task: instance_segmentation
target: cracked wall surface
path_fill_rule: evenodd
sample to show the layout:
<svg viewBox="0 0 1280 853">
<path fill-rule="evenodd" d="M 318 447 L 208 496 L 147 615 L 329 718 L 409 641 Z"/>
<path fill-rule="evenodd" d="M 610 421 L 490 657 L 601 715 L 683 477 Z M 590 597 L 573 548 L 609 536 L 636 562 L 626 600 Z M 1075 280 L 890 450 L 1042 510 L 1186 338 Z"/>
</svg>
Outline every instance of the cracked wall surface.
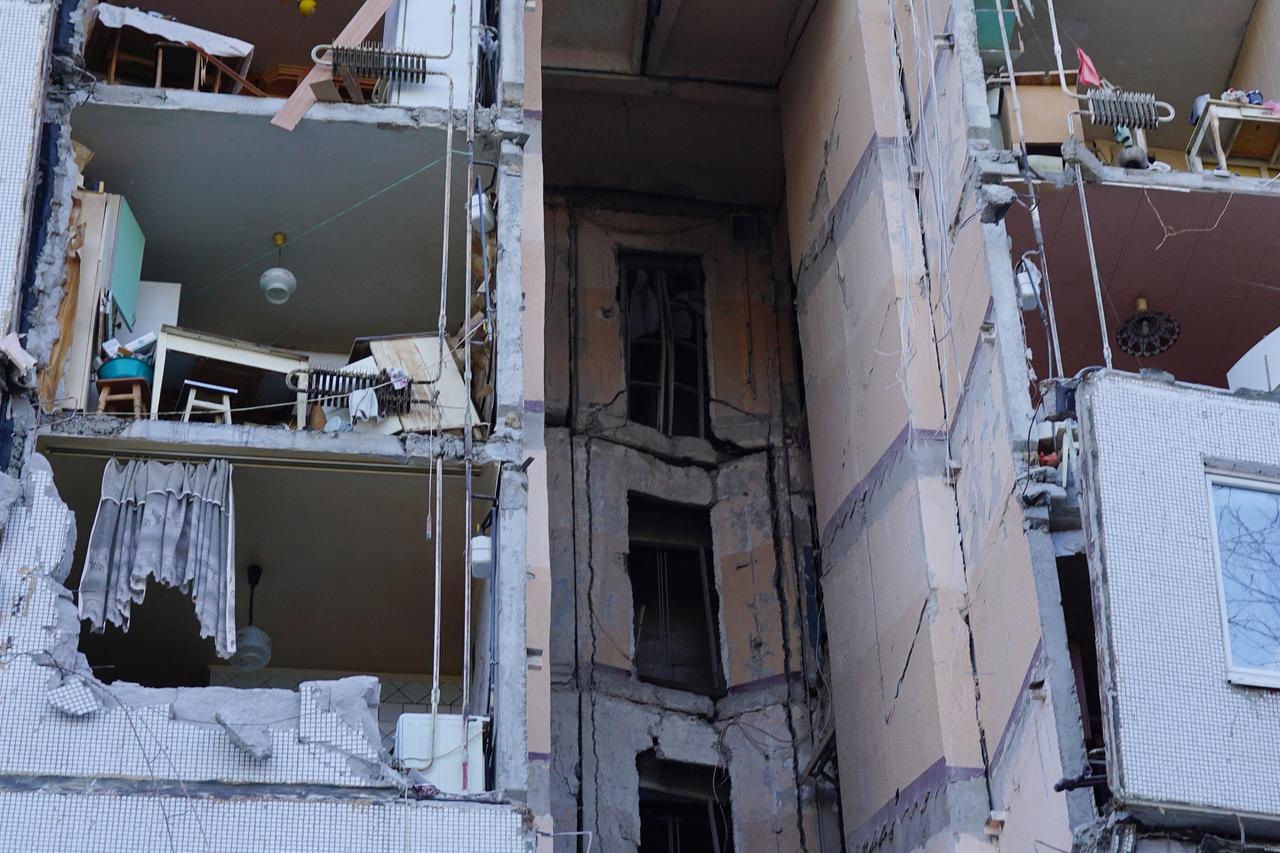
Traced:
<svg viewBox="0 0 1280 853">
<path fill-rule="evenodd" d="M 809 541 L 810 482 L 800 423 L 786 274 L 765 242 L 734 243 L 725 210 L 689 202 L 610 207 L 590 198 L 568 193 L 550 198 L 547 207 L 546 403 L 552 574 L 552 805 L 558 829 L 574 826 L 593 832 L 604 850 L 634 850 L 639 840 L 637 755 L 652 749 L 661 757 L 720 768 L 732 785 L 734 841 L 736 850 L 817 849 L 812 795 L 797 776 L 815 735 L 803 698 L 804 608 L 799 585 L 802 547 Z M 721 609 L 715 615 L 728 694 L 718 699 L 641 682 L 634 677 L 632 589 L 626 569 L 629 493 L 704 507 L 710 512 L 714 577 Z M 616 253 L 620 250 L 664 251 L 697 255 L 705 276 L 709 438 L 669 437 L 628 420 Z M 557 849 L 573 849 L 573 839 L 557 840 Z"/>
<path fill-rule="evenodd" d="M 846 845 L 853 850 L 963 849 L 971 845 L 1016 850 L 1025 839 L 1070 847 L 1065 795 L 1051 791 L 1067 755 L 1083 756 L 1077 708 L 1069 663 L 1062 631 L 1045 638 L 1046 600 L 1062 612 L 1042 571 L 1054 571 L 1052 554 L 1029 526 L 1018 494 L 1031 418 L 1022 322 L 1012 298 L 1007 241 L 1000 218 L 1013 197 L 1005 188 L 984 188 L 973 155 L 989 143 L 971 4 L 863 1 L 819 4 L 780 85 L 788 211 L 823 571 L 827 615 Z M 1028 685 L 1052 672 L 1053 703 L 1032 703 Z M 989 837 L 985 823 L 998 812 L 1004 823 Z"/>
</svg>

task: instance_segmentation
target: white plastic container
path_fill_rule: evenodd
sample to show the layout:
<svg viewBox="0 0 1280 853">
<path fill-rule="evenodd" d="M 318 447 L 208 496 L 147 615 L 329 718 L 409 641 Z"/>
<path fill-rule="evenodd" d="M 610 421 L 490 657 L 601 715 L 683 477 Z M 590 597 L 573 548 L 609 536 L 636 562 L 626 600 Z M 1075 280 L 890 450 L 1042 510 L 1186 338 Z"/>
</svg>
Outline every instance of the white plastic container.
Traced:
<svg viewBox="0 0 1280 853">
<path fill-rule="evenodd" d="M 478 535 L 471 538 L 471 554 L 472 576 L 478 579 L 487 579 L 491 573 L 493 556 L 492 551 L 492 538 L 486 535 Z"/>
<path fill-rule="evenodd" d="M 470 717 L 468 721 L 469 732 L 464 749 L 463 739 L 463 716 L 454 714 L 437 714 L 436 719 L 437 730 L 432 761 L 432 718 L 430 714 L 401 714 L 397 722 L 395 736 L 396 758 L 407 767 L 421 772 L 431 784 L 444 792 L 454 794 L 470 794 L 483 792 L 485 788 L 485 755 L 483 733 L 487 717 Z M 464 780 L 464 753 L 467 766 Z"/>
</svg>

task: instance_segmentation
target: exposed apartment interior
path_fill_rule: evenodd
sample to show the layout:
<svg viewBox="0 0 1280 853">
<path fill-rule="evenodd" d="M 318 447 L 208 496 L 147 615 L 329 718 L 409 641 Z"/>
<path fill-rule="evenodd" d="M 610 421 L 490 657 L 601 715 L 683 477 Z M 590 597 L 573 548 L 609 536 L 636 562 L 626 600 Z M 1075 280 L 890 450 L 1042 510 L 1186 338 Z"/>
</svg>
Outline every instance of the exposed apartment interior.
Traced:
<svg viewBox="0 0 1280 853">
<path fill-rule="evenodd" d="M 499 222 L 519 239 L 519 148 L 494 127 L 499 115 L 498 3 L 445 4 L 410 0 L 198 4 L 142 0 L 137 4 L 75 3 L 70 58 L 46 162 L 44 247 L 66 247 L 26 299 L 28 348 L 42 352 L 30 452 L 43 456 L 73 525 L 59 579 L 82 620 L 71 645 L 89 689 L 149 708 L 197 690 L 258 722 L 261 701 L 281 707 L 332 688 L 356 704 L 346 721 L 376 784 L 411 773 L 427 788 L 465 796 L 508 788 L 525 773 L 524 614 L 513 606 L 525 576 L 522 456 L 518 252 L 498 263 Z M 498 377 L 500 315 L 507 320 L 506 377 Z M 503 209 L 503 145 L 512 203 Z M 499 565 L 506 567 L 507 603 L 499 605 Z"/>
<path fill-rule="evenodd" d="M 1269 224 L 1277 208 L 1268 191 L 1280 154 L 1280 68 L 1269 41 L 1276 15 L 1269 4 L 1243 0 L 1215 5 L 1212 16 L 1191 8 L 1154 15 L 1143 4 L 1059 3 L 1056 12 L 1070 95 L 1063 91 L 1054 56 L 1051 17 L 1041 4 L 1005 3 L 1005 19 L 1015 77 L 1010 86 L 995 3 L 978 4 L 979 42 L 990 71 L 987 90 L 996 134 L 1005 147 L 1025 150 L 1036 196 L 1012 207 L 1006 220 L 1024 283 L 1038 246 L 1030 207 L 1035 206 L 1046 254 L 1060 358 L 1034 299 L 1027 297 L 1025 319 L 1037 377 L 1072 374 L 1100 362 L 1105 341 L 1117 369 L 1163 369 L 1182 381 L 1229 388 L 1231 368 L 1280 323 L 1280 281 L 1271 259 L 1274 241 Z M 1141 131 L 1094 122 L 1076 94 L 1079 45 L 1103 81 L 1130 92 L 1148 93 L 1177 114 L 1175 119 Z M 1095 259 L 1088 252 L 1078 187 L 1061 184 L 1074 173 L 1061 156 L 1068 114 L 1079 108 L 1070 125 L 1086 163 L 1101 173 L 1084 187 Z M 1106 329 L 1098 321 L 1091 262 L 1099 277 Z M 1194 42 L 1196 61 L 1188 64 L 1174 46 Z M 1231 182 L 1237 178 L 1255 178 L 1253 191 Z M 1145 33 L 1140 46 L 1132 41 L 1135 30 Z M 1021 115 L 1013 115 L 1014 87 Z"/>
</svg>

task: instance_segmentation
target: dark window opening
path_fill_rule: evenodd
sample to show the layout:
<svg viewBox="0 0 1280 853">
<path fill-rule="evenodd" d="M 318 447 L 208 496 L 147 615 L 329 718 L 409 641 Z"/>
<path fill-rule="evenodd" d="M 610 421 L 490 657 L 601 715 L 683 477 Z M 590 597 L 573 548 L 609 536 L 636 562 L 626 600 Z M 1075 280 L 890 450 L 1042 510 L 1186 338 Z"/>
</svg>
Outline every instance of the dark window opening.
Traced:
<svg viewBox="0 0 1280 853">
<path fill-rule="evenodd" d="M 704 437 L 706 433 L 706 365 L 703 281 L 700 262 L 696 258 L 628 253 L 619 256 L 626 345 L 628 409 L 630 419 L 671 435 Z"/>
<path fill-rule="evenodd" d="M 1089 572 L 1087 560 L 1082 554 L 1058 558 L 1057 564 L 1059 583 L 1069 650 L 1091 774 L 1105 775 L 1106 771 L 1104 734 L 1095 628 Z M 1093 787 L 1099 807 L 1112 798 L 1106 784 Z"/>
<path fill-rule="evenodd" d="M 730 786 L 726 771 L 721 768 L 708 767 L 658 759 L 652 751 L 637 756 L 637 767 L 640 779 L 639 808 L 641 828 L 640 849 L 646 853 L 688 853 L 693 850 L 710 853 L 730 853 L 734 850 L 732 824 Z"/>
<path fill-rule="evenodd" d="M 633 495 L 629 499 L 629 554 L 627 564 L 632 586 L 634 621 L 634 666 L 639 680 L 704 693 L 717 694 L 723 691 L 718 630 L 719 603 L 713 574 L 709 512 L 704 508 L 668 503 Z"/>
</svg>

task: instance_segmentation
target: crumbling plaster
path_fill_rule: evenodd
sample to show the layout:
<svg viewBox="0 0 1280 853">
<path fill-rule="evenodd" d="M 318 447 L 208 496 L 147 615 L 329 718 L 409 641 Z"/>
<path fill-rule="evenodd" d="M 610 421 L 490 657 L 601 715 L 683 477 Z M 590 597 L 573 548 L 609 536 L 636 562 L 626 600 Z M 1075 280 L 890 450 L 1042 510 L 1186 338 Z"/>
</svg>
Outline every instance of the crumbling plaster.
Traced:
<svg viewBox="0 0 1280 853">
<path fill-rule="evenodd" d="M 729 231 L 728 210 L 711 208 L 703 215 L 659 215 L 609 210 L 563 196 L 549 199 L 548 226 L 547 410 L 550 417 L 573 420 L 575 428 L 641 445 L 672 458 L 715 459 L 708 446 L 693 438 L 670 438 L 626 420 L 625 376 L 617 253 L 624 250 L 682 253 L 700 257 L 705 279 L 708 386 L 711 437 L 745 448 L 758 448 L 781 438 L 782 395 L 795 386 L 790 325 L 779 317 L 788 311 L 788 293 L 775 278 L 768 243 L 735 244 Z M 571 358 L 575 365 L 572 381 L 567 366 Z"/>
</svg>

